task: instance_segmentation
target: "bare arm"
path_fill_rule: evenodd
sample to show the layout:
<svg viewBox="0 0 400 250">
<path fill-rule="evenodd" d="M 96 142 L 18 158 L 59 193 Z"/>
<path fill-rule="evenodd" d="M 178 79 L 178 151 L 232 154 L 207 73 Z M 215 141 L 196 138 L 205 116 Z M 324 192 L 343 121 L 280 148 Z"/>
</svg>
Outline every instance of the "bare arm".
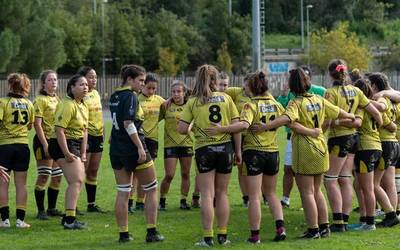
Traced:
<svg viewBox="0 0 400 250">
<path fill-rule="evenodd" d="M 182 121 L 179 121 L 177 131 L 179 132 L 177 133 L 184 134 L 188 134 L 189 132 L 190 124 L 187 123 Z"/>
<path fill-rule="evenodd" d="M 308 128 L 297 122 L 295 122 L 293 123 L 288 125 L 288 127 L 298 134 L 304 135 L 306 136 L 310 136 L 316 138 L 322 133 L 322 130 L 319 128 Z"/>
<path fill-rule="evenodd" d="M 87 158 L 86 157 L 86 152 L 88 136 L 88 132 L 86 128 L 84 131 L 84 133 L 83 138 L 81 144 L 81 160 L 82 162 L 86 162 Z"/>
<path fill-rule="evenodd" d="M 374 106 L 378 111 L 383 112 L 386 110 L 386 105 L 384 103 L 378 102 L 374 100 L 369 101 L 371 102 L 372 106 Z M 369 104 L 368 106 L 370 106 Z"/>
<path fill-rule="evenodd" d="M 244 121 L 239 121 L 236 119 L 232 124 L 224 126 L 222 126 L 219 124 L 215 123 L 211 123 L 212 126 L 203 130 L 208 134 L 213 135 L 221 133 L 239 133 L 247 129 L 250 125 L 250 124 Z"/>
<path fill-rule="evenodd" d="M 386 127 L 385 125 L 385 130 L 386 128 L 389 132 L 393 133 L 396 132 L 397 128 L 397 125 L 393 122 L 389 123 Z"/>
<path fill-rule="evenodd" d="M 138 135 L 138 133 L 134 133 L 130 135 L 130 137 L 132 141 L 135 145 L 137 147 L 138 151 L 139 158 L 138 159 L 138 163 L 141 163 L 145 161 L 146 159 L 146 152 L 145 154 L 144 148 L 140 139 Z M 133 121 L 129 120 L 125 120 L 124 123 L 124 127 L 126 130 L 131 123 L 134 127 Z"/>
<path fill-rule="evenodd" d="M 67 162 L 73 162 L 76 158 L 77 160 L 77 156 L 76 156 L 69 151 L 67 144 L 65 133 L 65 129 L 61 127 L 57 127 L 57 125 L 55 129 L 56 131 L 56 135 L 58 144 L 62 151 Z"/>
<path fill-rule="evenodd" d="M 35 131 L 38 138 L 43 147 L 46 159 L 50 157 L 48 151 L 48 145 L 43 129 L 41 123 L 42 125 L 42 118 L 40 117 L 35 117 L 34 126 Z"/>
<path fill-rule="evenodd" d="M 390 90 L 384 90 L 377 93 L 372 97 L 375 99 L 377 99 L 381 97 L 386 97 L 397 103 L 400 102 L 400 92 L 392 89 L 388 89 Z"/>
<path fill-rule="evenodd" d="M 239 165 L 242 163 L 242 159 L 241 144 L 242 137 L 240 132 L 235 132 L 237 133 L 233 133 L 233 138 L 235 146 L 235 156 L 236 164 Z M 239 119 L 235 119 L 233 120 L 231 125 L 240 124 Z"/>
<path fill-rule="evenodd" d="M 375 107 L 375 105 L 367 105 L 365 108 L 365 109 L 373 118 L 377 123 L 379 127 L 382 126 L 383 122 L 381 113 L 380 113 L 378 108 Z M 386 110 L 386 105 L 379 103 L 380 104 L 384 105 Z"/>
<path fill-rule="evenodd" d="M 354 120 L 348 119 L 349 118 L 343 119 L 333 120 L 335 121 L 331 123 L 331 127 L 343 126 L 349 128 L 357 128 L 361 127 L 362 123 L 362 121 L 361 119 L 356 117 Z"/>
</svg>

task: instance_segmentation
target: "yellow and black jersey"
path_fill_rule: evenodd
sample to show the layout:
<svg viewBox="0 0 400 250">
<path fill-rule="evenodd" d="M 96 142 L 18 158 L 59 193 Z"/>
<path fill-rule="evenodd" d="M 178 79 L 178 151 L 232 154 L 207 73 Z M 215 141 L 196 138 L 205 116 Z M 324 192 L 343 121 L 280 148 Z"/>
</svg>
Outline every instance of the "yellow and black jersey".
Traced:
<svg viewBox="0 0 400 250">
<path fill-rule="evenodd" d="M 292 144 L 292 148 L 293 172 L 301 174 L 321 174 L 328 170 L 329 166 L 329 154 L 324 135 L 321 133 L 317 139 L 309 136 L 300 135 L 293 131 Z M 325 99 L 319 96 L 307 93 L 302 96 L 298 96 L 294 99 L 290 101 L 284 114 L 288 116 L 292 123 L 297 122 L 308 128 L 321 128 L 325 118 L 332 119 L 336 119 L 340 112 L 340 108 L 334 105 Z"/>
<path fill-rule="evenodd" d="M 360 135 L 360 141 L 359 145 L 358 150 L 382 150 L 381 146 L 381 142 L 378 129 L 378 126 L 376 122 L 370 114 L 363 109 L 358 109 L 355 115 L 359 118 L 362 119 L 362 124 L 360 128 L 358 128 L 358 131 Z M 386 115 L 383 115 L 383 126 L 386 126 L 391 122 Z"/>
<path fill-rule="evenodd" d="M 28 126 L 34 123 L 34 108 L 32 103 L 26 98 L 22 96 L 10 93 L 7 97 L 0 98 L 0 145 L 13 144 L 28 144 Z"/>
<path fill-rule="evenodd" d="M 84 130 L 88 128 L 88 121 L 89 113 L 88 108 L 84 101 L 80 103 L 73 99 L 68 96 L 66 96 L 59 102 L 56 108 L 55 121 L 55 127 L 60 127 L 64 128 L 64 132 L 67 139 L 79 139 L 83 138 L 84 134 Z M 56 138 L 55 131 L 51 138 Z"/>
<path fill-rule="evenodd" d="M 195 141 L 195 149 L 210 145 L 225 143 L 231 141 L 231 135 L 228 133 L 213 135 L 209 135 L 203 131 L 204 129 L 210 127 L 212 123 L 218 123 L 224 126 L 229 125 L 233 119 L 239 118 L 239 115 L 235 105 L 230 96 L 221 92 L 213 92 L 212 96 L 208 100 L 204 105 L 197 97 L 191 97 L 188 101 L 184 109 L 180 120 L 188 124 L 194 121 L 193 130 Z"/>
<path fill-rule="evenodd" d="M 103 121 L 102 108 L 101 99 L 99 94 L 97 90 L 93 89 L 85 96 L 84 101 L 87 106 L 89 111 L 88 126 L 88 134 L 92 135 L 93 136 L 103 136 L 103 132 L 104 126 Z"/>
<path fill-rule="evenodd" d="M 246 94 L 244 89 L 240 87 L 230 87 L 225 90 L 225 93 L 229 95 L 232 99 L 235 104 L 237 109 L 239 113 L 240 114 L 244 105 L 249 102 L 251 102 L 251 97 L 247 95 Z"/>
<path fill-rule="evenodd" d="M 240 120 L 249 123 L 250 125 L 255 124 L 260 122 L 267 123 L 273 120 L 284 113 L 284 109 L 282 105 L 269 96 L 259 96 L 251 99 L 251 102 L 245 104 L 240 115 Z M 277 134 L 277 129 L 261 132 L 254 133 L 249 130 L 244 134 L 243 150 L 256 150 L 260 151 L 273 152 L 278 151 L 278 146 L 276 138 Z"/>
<path fill-rule="evenodd" d="M 399 111 L 397 109 L 397 105 L 387 98 L 379 98 L 377 102 L 385 104 L 386 108 L 386 109 L 383 113 L 383 118 L 386 116 L 390 121 L 396 123 Z M 391 132 L 384 127 L 386 126 L 382 126 L 379 130 L 379 135 L 382 142 L 385 141 L 397 141 L 396 134 L 398 133 L 394 132 Z"/>
<path fill-rule="evenodd" d="M 396 123 L 397 127 L 396 136 L 397 140 L 399 140 L 400 142 L 400 103 L 395 104 L 396 106 L 396 110 L 398 111 L 396 115 L 397 115 L 396 119 Z"/>
<path fill-rule="evenodd" d="M 164 148 L 175 147 L 193 147 L 193 141 L 190 134 L 183 135 L 177 132 L 177 126 L 182 114 L 185 105 L 178 105 L 174 103 L 170 103 L 172 104 L 166 110 L 163 108 L 161 109 L 160 118 L 165 120 L 164 127 Z"/>
<path fill-rule="evenodd" d="M 51 138 L 50 137 L 54 132 L 55 115 L 56 107 L 59 101 L 60 101 L 59 97 L 55 95 L 53 96 L 39 94 L 35 99 L 33 103 L 35 112 L 35 117 L 38 117 L 42 119 L 41 123 L 44 134 L 47 139 Z"/>
<path fill-rule="evenodd" d="M 364 108 L 369 104 L 369 100 L 360 89 L 351 85 L 347 85 L 343 86 L 335 83 L 333 87 L 328 89 L 325 94 L 325 98 L 333 104 L 346 111 L 354 114 L 358 108 Z M 329 130 L 329 138 L 337 137 L 341 136 L 350 135 L 356 133 L 356 128 L 348 128 L 344 126 L 337 126 Z"/>
<path fill-rule="evenodd" d="M 162 97 L 157 95 L 153 95 L 148 97 L 142 94 L 139 94 L 138 99 L 144 113 L 144 120 L 142 126 L 142 127 L 145 137 L 151 139 L 155 141 L 158 141 L 158 126 L 160 110 L 160 107 L 165 101 Z"/>
</svg>

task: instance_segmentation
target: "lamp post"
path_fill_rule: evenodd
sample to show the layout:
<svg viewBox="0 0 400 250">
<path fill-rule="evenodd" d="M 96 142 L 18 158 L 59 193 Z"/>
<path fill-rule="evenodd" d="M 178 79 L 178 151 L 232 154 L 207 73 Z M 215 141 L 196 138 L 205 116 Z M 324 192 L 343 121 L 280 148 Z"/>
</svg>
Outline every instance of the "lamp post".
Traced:
<svg viewBox="0 0 400 250">
<path fill-rule="evenodd" d="M 102 76 L 104 82 L 105 80 L 106 72 L 106 68 L 105 51 L 105 4 L 109 1 L 107 0 L 103 0 L 102 3 Z"/>
<path fill-rule="evenodd" d="M 261 67 L 261 53 L 260 32 L 260 0 L 253 0 L 252 3 L 252 70 L 255 71 L 260 69 Z"/>
<path fill-rule="evenodd" d="M 301 20 L 301 44 L 303 51 L 305 47 L 304 44 L 304 15 L 303 6 L 304 8 L 303 4 L 303 0 L 300 0 L 300 4 Z"/>
<path fill-rule="evenodd" d="M 311 4 L 306 6 L 306 11 L 307 27 L 307 48 L 308 60 L 307 58 L 308 62 L 308 66 L 310 63 L 310 36 L 309 19 L 309 10 L 314 7 Z"/>
</svg>

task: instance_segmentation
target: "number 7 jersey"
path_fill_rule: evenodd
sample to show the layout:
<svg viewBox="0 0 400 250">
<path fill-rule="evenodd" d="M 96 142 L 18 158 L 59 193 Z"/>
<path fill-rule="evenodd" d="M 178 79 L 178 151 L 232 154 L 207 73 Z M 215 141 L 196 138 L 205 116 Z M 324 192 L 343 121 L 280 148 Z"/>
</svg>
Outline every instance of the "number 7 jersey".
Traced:
<svg viewBox="0 0 400 250">
<path fill-rule="evenodd" d="M 33 105 L 30 100 L 21 96 L 13 94 L 9 94 L 8 97 L 0 98 L 0 145 L 11 144 L 28 144 L 28 125 L 34 123 L 34 110 Z"/>
<path fill-rule="evenodd" d="M 209 98 L 207 103 L 203 104 L 200 101 L 197 97 L 191 97 L 188 101 L 179 120 L 189 124 L 194 121 L 193 130 L 195 141 L 195 149 L 210 145 L 222 144 L 231 141 L 231 133 L 226 133 L 214 135 L 209 135 L 203 131 L 204 129 L 212 126 L 211 123 L 218 123 L 224 126 L 229 125 L 233 119 L 240 118 L 236 107 L 230 96 L 221 92 L 213 92 L 212 96 Z"/>
</svg>

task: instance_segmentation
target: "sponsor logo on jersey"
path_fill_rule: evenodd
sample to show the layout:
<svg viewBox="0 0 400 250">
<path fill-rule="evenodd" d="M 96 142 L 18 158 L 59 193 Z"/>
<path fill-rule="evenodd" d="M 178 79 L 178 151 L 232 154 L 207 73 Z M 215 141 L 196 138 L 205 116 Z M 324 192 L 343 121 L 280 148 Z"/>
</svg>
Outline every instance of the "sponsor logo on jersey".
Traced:
<svg viewBox="0 0 400 250">
<path fill-rule="evenodd" d="M 321 109 L 321 105 L 318 103 L 314 104 L 310 104 L 306 105 L 306 106 L 308 112 L 320 111 Z"/>
<path fill-rule="evenodd" d="M 208 100 L 209 103 L 215 103 L 224 102 L 225 100 L 224 96 L 213 96 L 212 98 L 211 96 Z"/>
<path fill-rule="evenodd" d="M 340 90 L 341 96 L 346 97 L 344 96 L 351 97 L 355 97 L 356 95 L 356 91 L 354 90 L 343 90 L 345 91 L 341 91 Z"/>
<path fill-rule="evenodd" d="M 260 112 L 263 113 L 273 113 L 277 112 L 277 108 L 275 104 L 262 104 L 258 107 L 260 108 Z"/>
</svg>

